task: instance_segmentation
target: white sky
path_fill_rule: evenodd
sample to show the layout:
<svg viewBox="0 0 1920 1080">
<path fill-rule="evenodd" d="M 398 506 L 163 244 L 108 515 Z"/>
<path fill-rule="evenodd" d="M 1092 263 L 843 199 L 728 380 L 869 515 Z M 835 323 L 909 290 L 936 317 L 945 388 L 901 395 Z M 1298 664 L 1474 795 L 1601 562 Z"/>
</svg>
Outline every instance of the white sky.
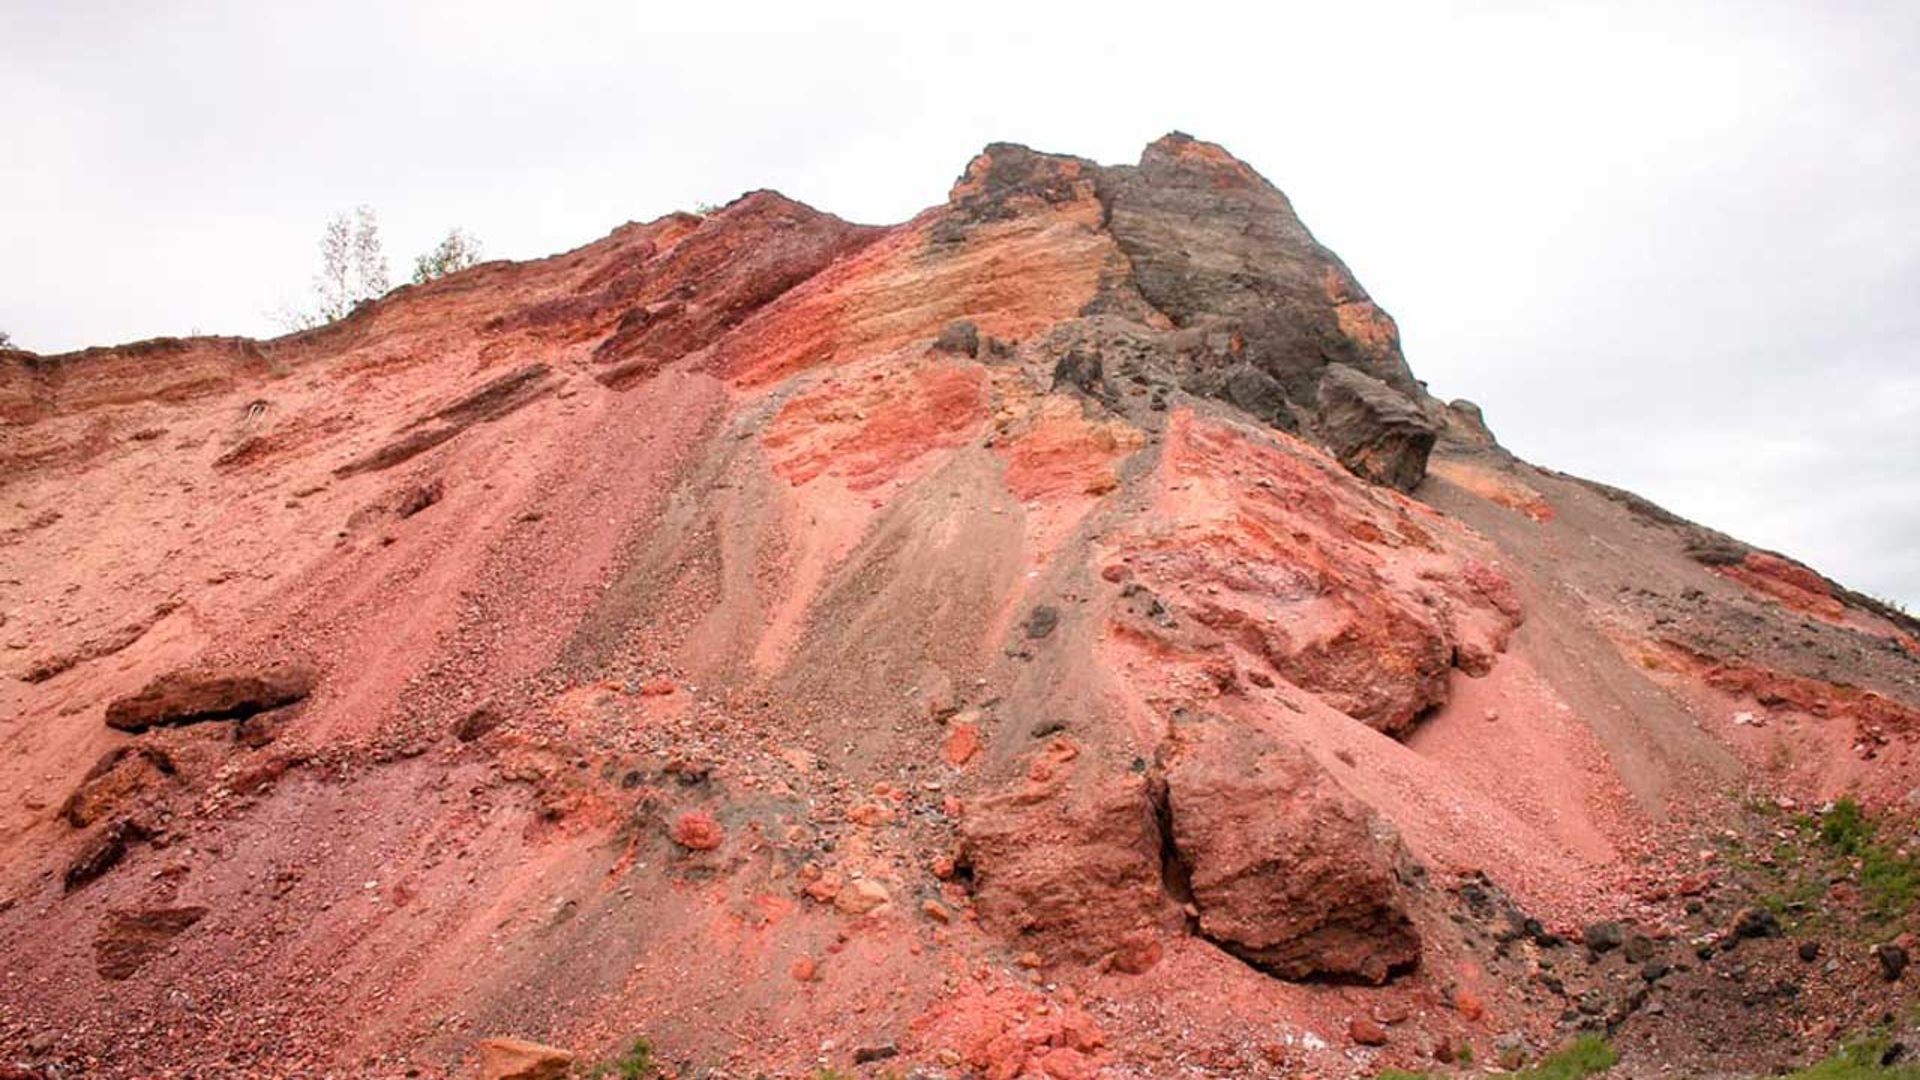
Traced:
<svg viewBox="0 0 1920 1080">
<path fill-rule="evenodd" d="M 997 139 L 1119 163 L 1171 128 L 1222 143 L 1286 190 L 1307 222 L 1400 321 L 1410 362 L 1440 395 L 1478 400 L 1502 441 L 1535 462 L 1626 486 L 1693 518 L 1800 557 L 1854 586 L 1920 606 L 1920 3 L 1888 2 L 1248 4 L 961 3 L 649 5 L 626 3 L 279 4 L 0 0 L 0 327 L 44 353 L 163 334 L 271 332 L 267 311 L 304 298 L 323 221 L 362 201 L 380 210 L 396 276 L 452 224 L 476 232 L 491 257 L 527 258 L 577 246 L 624 222 L 766 186 L 856 221 L 893 222 L 939 200 L 974 150 Z"/>
</svg>

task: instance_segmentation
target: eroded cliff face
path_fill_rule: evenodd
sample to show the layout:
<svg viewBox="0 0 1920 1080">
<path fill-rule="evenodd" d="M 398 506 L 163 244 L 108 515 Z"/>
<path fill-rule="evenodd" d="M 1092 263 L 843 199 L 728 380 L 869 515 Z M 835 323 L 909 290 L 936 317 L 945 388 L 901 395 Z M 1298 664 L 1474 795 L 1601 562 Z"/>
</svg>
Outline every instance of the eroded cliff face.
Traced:
<svg viewBox="0 0 1920 1080">
<path fill-rule="evenodd" d="M 995 143 L 969 163 L 944 204 L 892 228 L 858 227 L 766 191 L 706 216 L 675 214 L 538 263 L 492 263 L 373 302 L 334 326 L 274 341 L 170 340 L 55 357 L 0 352 L 0 736 L 0 960 L 21 992 L 0 997 L 0 1061 L 49 1075 L 461 1075 L 485 1036 L 528 1036 L 601 1058 L 643 1034 L 686 1072 L 802 1074 L 816 1066 L 999 1077 L 1345 1075 L 1544 1048 L 1586 1023 L 1683 1064 L 1735 1049 L 1756 1068 L 1786 1059 L 1799 1017 L 1875 1009 L 1901 992 L 1862 945 L 1784 997 L 1740 1004 L 1686 942 L 1724 931 L 1758 886 L 1698 853 L 1753 822 L 1742 793 L 1809 806 L 1847 791 L 1897 813 L 1913 782 L 1920 646 L 1913 623 L 1785 559 L 1507 455 L 1471 404 L 1435 402 L 1409 372 L 1394 324 L 1268 182 L 1219 147 L 1174 134 L 1122 167 Z M 1744 944 L 1743 970 L 1798 964 L 1788 938 Z M 1591 923 L 1626 919 L 1628 948 L 1566 946 Z M 1876 941 L 1903 929 L 1900 914 L 1856 921 Z"/>
</svg>

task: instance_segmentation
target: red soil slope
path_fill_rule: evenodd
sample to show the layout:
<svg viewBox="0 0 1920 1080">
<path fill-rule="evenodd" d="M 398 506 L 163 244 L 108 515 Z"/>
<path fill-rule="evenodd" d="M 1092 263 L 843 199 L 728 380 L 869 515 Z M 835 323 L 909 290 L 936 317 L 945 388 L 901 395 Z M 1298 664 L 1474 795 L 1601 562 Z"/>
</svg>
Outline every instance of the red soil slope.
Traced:
<svg viewBox="0 0 1920 1080">
<path fill-rule="evenodd" d="M 1920 689 L 1914 625 L 1795 564 L 1505 454 L 1468 406 L 1428 399 L 1400 356 L 1397 329 L 1264 180 L 1218 147 L 1172 135 L 1120 169 L 996 144 L 971 163 L 946 204 L 890 229 L 857 227 L 765 191 L 703 217 L 678 213 L 537 263 L 492 263 L 372 302 L 335 326 L 272 341 L 172 339 L 55 357 L 0 352 L 0 971 L 0 1065 L 27 1076 L 474 1076 L 482 1037 L 527 1036 L 600 1059 L 644 1034 L 680 1075 L 1087 1077 L 1349 1075 L 1538 1051 L 1584 1025 L 1609 1027 L 1648 1072 L 1677 1060 L 1772 1064 L 1904 994 L 1861 946 L 1715 1044 L 1676 1036 L 1692 986 L 1721 976 L 1688 947 L 1718 933 L 1738 896 L 1698 854 L 1753 794 L 1812 804 L 1849 792 L 1884 814 L 1910 813 Z M 1556 940 L 1622 918 L 1678 971 L 1653 977 Z"/>
</svg>

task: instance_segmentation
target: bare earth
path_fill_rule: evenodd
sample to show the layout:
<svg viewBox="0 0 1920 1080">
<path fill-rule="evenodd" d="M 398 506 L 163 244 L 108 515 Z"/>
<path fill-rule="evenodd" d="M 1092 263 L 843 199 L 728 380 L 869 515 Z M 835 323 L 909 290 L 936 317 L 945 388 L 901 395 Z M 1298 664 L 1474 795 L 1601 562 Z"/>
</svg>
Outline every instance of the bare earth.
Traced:
<svg viewBox="0 0 1920 1080">
<path fill-rule="evenodd" d="M 1122 169 L 996 144 L 969 165 L 948 203 L 891 228 L 859 227 L 764 191 L 703 217 L 678 213 L 536 263 L 490 263 L 371 303 L 336 325 L 279 340 L 171 339 L 49 358 L 0 350 L 0 1077 L 477 1076 L 479 1039 L 521 1036 L 604 1060 L 644 1035 L 679 1076 L 1142 1077 L 1372 1076 L 1386 1067 L 1472 1071 L 1538 1054 L 1589 1028 L 1610 1033 L 1628 1074 L 1753 1075 L 1829 1053 L 1844 1034 L 1913 1000 L 1914 973 L 1887 975 L 1875 947 L 1911 941 L 1913 911 L 1877 912 L 1844 880 L 1786 912 L 1784 934 L 1734 935 L 1737 913 L 1761 904 L 1793 814 L 1851 794 L 1899 838 L 1920 808 L 1920 626 L 1791 562 L 1505 453 L 1467 405 L 1433 401 L 1407 369 L 1393 324 L 1260 176 L 1216 146 L 1172 135 Z M 1585 929 L 1619 921 L 1625 944 L 1588 950 Z"/>
</svg>

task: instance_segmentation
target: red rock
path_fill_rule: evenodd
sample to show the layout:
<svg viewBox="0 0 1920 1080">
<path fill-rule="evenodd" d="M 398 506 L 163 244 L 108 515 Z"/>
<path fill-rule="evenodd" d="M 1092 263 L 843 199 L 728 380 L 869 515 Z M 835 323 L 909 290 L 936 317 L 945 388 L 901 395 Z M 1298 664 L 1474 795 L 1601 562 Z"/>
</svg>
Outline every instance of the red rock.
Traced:
<svg viewBox="0 0 1920 1080">
<path fill-rule="evenodd" d="M 1485 1015 L 1486 1007 L 1483 999 L 1476 993 L 1464 989 L 1456 992 L 1454 999 L 1454 1007 L 1463 1018 L 1471 1022 L 1476 1022 Z"/>
<path fill-rule="evenodd" d="M 980 729 L 975 723 L 955 722 L 949 726 L 948 733 L 943 744 L 943 758 L 949 764 L 956 767 L 965 766 L 979 754 L 982 748 Z"/>
<path fill-rule="evenodd" d="M 676 685 L 672 679 L 666 676 L 652 676 L 641 683 L 639 693 L 644 696 L 664 696 L 673 694 L 676 690 Z"/>
<path fill-rule="evenodd" d="M 550 1046 L 513 1038 L 487 1038 L 479 1043 L 481 1080 L 564 1080 L 571 1072 L 575 1059 L 572 1053 Z"/>
<path fill-rule="evenodd" d="M 104 979 L 125 980 L 170 946 L 174 939 L 200 921 L 208 913 L 205 907 L 190 906 L 111 912 L 103 919 L 94 942 L 96 968 Z"/>
<path fill-rule="evenodd" d="M 837 873 L 828 872 L 819 875 L 806 883 L 803 891 L 805 895 L 816 902 L 826 904 L 835 902 L 844 885 L 844 879 Z"/>
<path fill-rule="evenodd" d="M 1155 966 L 1163 956 L 1164 946 L 1157 936 L 1147 933 L 1135 933 L 1122 936 L 1109 956 L 1110 965 L 1114 970 L 1128 974 L 1143 974 Z"/>
<path fill-rule="evenodd" d="M 1348 794 L 1306 754 L 1252 730 L 1203 721 L 1180 729 L 1180 750 L 1167 769 L 1168 799 L 1174 842 L 1188 869 L 1202 934 L 1250 963 L 1289 979 L 1332 976 L 1382 983 L 1392 972 L 1418 963 L 1421 941 L 1404 907 L 1396 872 L 1404 854 L 1369 810 Z"/>
<path fill-rule="evenodd" d="M 1090 757 L 1067 758 L 1047 751 L 1045 779 L 1028 779 L 1019 789 L 980 799 L 960 824 L 968 864 L 972 867 L 978 907 L 983 923 L 997 934 L 1042 945 L 1050 955 L 1086 962 L 1096 962 L 1139 932 L 1176 924 L 1179 918 L 1161 883 L 1159 833 L 1145 777 L 1118 768 L 1104 769 Z"/>
<path fill-rule="evenodd" d="M 1048 1051 L 1039 1059 L 1039 1066 L 1042 1072 L 1053 1080 L 1089 1080 L 1096 1075 L 1097 1066 L 1082 1053 L 1072 1048 L 1060 1047 Z"/>
<path fill-rule="evenodd" d="M 1358 1015 L 1349 1021 L 1349 1037 L 1356 1045 L 1375 1047 L 1387 1045 L 1389 1039 L 1388 1034 L 1384 1027 L 1370 1018 Z"/>
<path fill-rule="evenodd" d="M 863 879 L 853 882 L 838 891 L 833 901 L 836 908 L 845 914 L 854 915 L 867 914 L 889 903 L 891 899 L 890 893 L 883 885 L 871 879 Z"/>
<path fill-rule="evenodd" d="M 1447 701 L 1449 676 L 1460 662 L 1484 674 L 1519 618 L 1487 595 L 1500 576 L 1483 563 L 1440 546 L 1422 520 L 1400 503 L 1382 503 L 1361 490 L 1328 483 L 1333 467 L 1297 443 L 1256 440 L 1237 427 L 1182 412 L 1172 415 L 1164 443 L 1165 467 L 1174 477 L 1191 478 L 1194 488 L 1177 488 L 1162 511 L 1186 523 L 1176 541 L 1153 529 L 1118 543 L 1135 572 L 1115 614 L 1116 628 L 1196 667 L 1220 663 L 1228 641 L 1252 655 L 1284 679 L 1371 726 L 1393 734 L 1406 730 L 1422 713 Z M 1394 558 L 1424 564 L 1422 588 L 1395 586 L 1375 570 L 1386 551 Z M 1250 468 L 1263 476 L 1269 487 L 1220 487 L 1211 478 Z M 1460 548 L 1473 549 L 1462 532 L 1454 537 Z"/>
<path fill-rule="evenodd" d="M 122 746 L 109 751 L 99 759 L 62 805 L 60 815 L 76 828 L 86 828 L 98 821 L 127 812 L 150 794 L 174 781 L 178 768 L 171 755 L 158 746 Z"/>
<path fill-rule="evenodd" d="M 268 668 L 210 668 L 175 671 L 152 680 L 140 693 L 111 702 L 106 713 L 107 726 L 135 733 L 154 727 L 222 720 L 236 720 L 303 699 L 310 693 L 318 676 L 310 666 L 292 663 Z"/>
<path fill-rule="evenodd" d="M 675 843 L 691 851 L 708 851 L 716 849 L 724 843 L 726 834 L 724 829 L 710 813 L 696 810 L 683 813 L 675 821 L 670 831 L 671 837 Z"/>
<path fill-rule="evenodd" d="M 812 982 L 818 980 L 818 969 L 816 961 L 810 957 L 802 956 L 793 961 L 790 968 L 790 972 L 793 979 L 800 982 Z"/>
</svg>

